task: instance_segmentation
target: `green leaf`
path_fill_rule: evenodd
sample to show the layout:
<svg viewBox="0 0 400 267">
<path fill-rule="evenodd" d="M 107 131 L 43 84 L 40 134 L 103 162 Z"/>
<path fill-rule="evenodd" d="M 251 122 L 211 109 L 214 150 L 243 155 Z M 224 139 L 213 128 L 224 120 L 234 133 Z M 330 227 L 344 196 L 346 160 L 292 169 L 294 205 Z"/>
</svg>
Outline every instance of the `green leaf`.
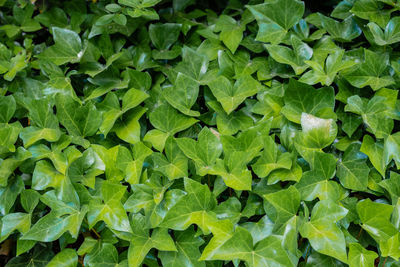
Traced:
<svg viewBox="0 0 400 267">
<path fill-rule="evenodd" d="M 299 80 L 300 81 L 311 85 L 319 83 L 322 85 L 331 85 L 335 78 L 337 74 L 341 71 L 352 67 L 358 63 L 353 60 L 343 60 L 345 50 L 339 50 L 331 54 L 330 54 L 322 64 L 319 62 L 307 60 L 304 62 L 308 65 L 313 69 L 304 74 Z"/>
<path fill-rule="evenodd" d="M 384 27 L 387 23 L 389 21 L 392 10 L 388 9 L 384 9 L 384 5 L 378 2 L 379 1 L 367 0 L 362 0 L 360 1 L 356 1 L 350 12 L 363 19 L 369 20 L 370 21 L 376 23 L 382 27 Z"/>
<path fill-rule="evenodd" d="M 293 50 L 285 46 L 277 45 L 269 44 L 271 45 L 264 45 L 273 59 L 280 63 L 287 64 L 291 66 L 297 75 L 302 73 L 309 67 L 305 63 L 305 61 L 311 59 L 313 54 L 313 50 L 309 46 L 294 35 L 292 35 L 290 39 L 293 47 Z"/>
<path fill-rule="evenodd" d="M 366 163 L 366 156 L 360 152 L 361 144 L 351 144 L 346 150 L 342 158 L 338 162 L 337 175 L 342 185 L 346 188 L 359 191 L 366 191 L 368 184 L 368 175 L 370 170 Z"/>
<path fill-rule="evenodd" d="M 133 217 L 132 223 L 133 227 L 133 234 L 131 242 L 128 253 L 128 258 L 129 266 L 140 266 L 144 258 L 151 248 L 155 248 L 161 251 L 177 251 L 174 242 L 171 237 L 170 237 L 166 228 L 160 228 L 154 229 L 150 238 L 148 230 L 144 228 L 144 218 L 138 214 Z"/>
<path fill-rule="evenodd" d="M 201 114 L 197 111 L 192 111 L 191 108 L 196 102 L 199 92 L 199 83 L 188 76 L 184 74 L 179 72 L 177 75 L 175 82 L 173 86 L 166 87 L 163 91 L 163 95 L 169 104 L 184 114 L 190 116 L 198 116 Z"/>
<path fill-rule="evenodd" d="M 383 152 L 384 148 L 382 143 L 380 142 L 374 142 L 373 138 L 369 135 L 365 135 L 362 142 L 362 147 L 361 145 L 360 151 L 368 155 L 368 157 L 370 161 L 377 171 L 383 176 L 385 176 L 386 166 L 385 161 L 384 163 Z"/>
<path fill-rule="evenodd" d="M 335 118 L 335 114 L 333 113 L 334 103 L 334 91 L 332 87 L 324 87 L 320 89 L 316 90 L 311 86 L 291 79 L 288 86 L 285 91 L 284 100 L 285 104 L 281 111 L 284 116 L 291 121 L 298 123 L 300 123 L 302 114 L 304 112 L 318 117 L 327 119 L 330 118 Z"/>
<path fill-rule="evenodd" d="M 344 234 L 336 224 L 336 222 L 346 216 L 348 210 L 329 200 L 324 200 L 319 202 L 313 207 L 311 218 L 309 222 L 305 222 L 300 228 L 300 232 L 302 236 L 309 239 L 312 247 L 318 252 L 338 259 L 343 262 L 347 262 L 346 245 Z"/>
<path fill-rule="evenodd" d="M 77 238 L 80 228 L 82 222 L 87 212 L 87 206 L 83 206 L 81 210 L 77 210 L 69 207 L 69 210 L 64 209 L 60 208 L 52 210 L 52 211 L 37 221 L 28 232 L 23 235 L 22 240 L 32 240 L 44 242 L 50 242 L 59 239 L 67 230 L 71 235 L 72 237 Z M 53 192 L 52 199 L 57 199 Z M 57 201 L 62 203 L 60 200 Z M 44 200 L 47 202 L 48 200 Z"/>
<path fill-rule="evenodd" d="M 369 30 L 370 30 L 374 38 L 374 41 L 379 45 L 383 46 L 392 44 L 400 41 L 400 20 L 396 17 L 394 17 L 387 22 L 386 19 L 383 23 L 385 24 L 379 24 L 384 28 L 383 32 L 382 30 L 378 25 L 373 22 L 368 23 Z"/>
<path fill-rule="evenodd" d="M 161 143 L 157 136 L 157 138 L 160 143 L 159 147 L 162 151 L 164 146 L 165 141 L 168 136 L 172 136 L 176 133 L 184 130 L 188 128 L 198 121 L 193 118 L 188 117 L 177 112 L 174 108 L 167 104 L 163 104 L 159 106 L 154 110 L 150 113 L 149 118 L 150 122 L 156 129 L 160 130 L 161 135 L 165 134 L 164 139 Z M 146 141 L 146 135 L 144 139 Z M 151 138 L 149 135 L 147 138 Z"/>
<path fill-rule="evenodd" d="M 112 229 L 119 231 L 132 232 L 131 227 L 129 222 L 128 217 L 121 201 L 122 198 L 127 188 L 118 183 L 107 181 L 102 181 L 100 195 L 101 193 L 101 198 L 95 198 L 91 200 L 89 204 L 87 216 L 89 224 L 89 228 L 93 228 L 98 221 L 103 221 Z"/>
<path fill-rule="evenodd" d="M 253 171 L 260 177 L 266 177 L 273 171 L 279 169 L 287 169 L 289 170 L 292 166 L 292 156 L 289 152 L 282 153 L 279 148 L 275 143 L 272 137 L 267 137 L 269 138 L 264 139 L 265 144 L 264 146 L 268 149 L 264 149 L 262 155 L 252 167 Z"/>
<path fill-rule="evenodd" d="M 123 114 L 137 106 L 147 98 L 149 97 L 147 93 L 132 88 L 125 93 L 122 99 L 122 107 L 120 107 L 119 101 L 117 97 L 114 93 L 108 93 L 104 101 L 100 104 L 103 110 L 103 120 L 99 130 L 106 136 L 113 127 L 116 122 Z"/>
<path fill-rule="evenodd" d="M 168 212 L 160 226 L 177 230 L 186 230 L 191 224 L 195 223 L 205 232 L 209 232 L 210 224 L 213 217 L 210 212 L 217 204 L 213 194 L 210 192 L 208 187 L 188 178 L 184 178 L 185 191 L 188 193 L 178 201 Z"/>
<path fill-rule="evenodd" d="M 203 176 L 210 172 L 214 165 L 217 158 L 221 155 L 222 151 L 222 145 L 219 139 L 219 135 L 215 130 L 204 127 L 200 133 L 199 133 L 197 142 L 192 139 L 186 138 L 180 138 L 176 139 L 177 144 L 184 154 L 195 162 L 197 174 Z"/>
<path fill-rule="evenodd" d="M 269 1 L 263 4 L 248 6 L 247 7 L 251 12 L 256 19 L 259 26 L 259 29 L 257 35 L 256 40 L 262 42 L 270 42 L 274 44 L 280 43 L 286 35 L 289 29 L 295 25 L 302 17 L 305 9 L 303 1 L 293 0 L 284 0 L 282 1 Z"/>
<path fill-rule="evenodd" d="M 348 254 L 349 260 L 349 266 L 352 267 L 360 266 L 365 267 L 371 267 L 375 266 L 374 263 L 375 259 L 379 256 L 374 252 L 366 249 L 361 246 L 360 244 L 356 243 L 352 243 L 350 244 L 349 245 L 349 256 Z"/>
<path fill-rule="evenodd" d="M 239 45 L 243 38 L 243 33 L 245 29 L 245 25 L 242 24 L 231 17 L 226 15 L 221 15 L 218 19 L 215 25 L 214 31 L 216 32 L 220 32 L 219 39 L 227 46 L 230 51 L 234 54 Z"/>
<path fill-rule="evenodd" d="M 160 251 L 159 256 L 163 265 L 167 267 L 180 266 L 185 266 L 188 264 L 194 267 L 202 267 L 206 266 L 205 262 L 199 261 L 198 260 L 200 257 L 200 253 L 199 248 L 204 242 L 201 238 L 196 236 L 194 231 L 191 227 L 185 231 L 176 232 L 174 233 L 175 239 L 175 244 L 178 251 Z"/>
<path fill-rule="evenodd" d="M 387 53 L 383 54 L 364 49 L 364 61 L 360 64 L 356 65 L 355 69 L 349 73 L 346 73 L 344 76 L 350 83 L 352 85 L 359 88 L 362 88 L 366 86 L 370 86 L 373 90 L 377 90 L 383 87 L 391 85 L 395 82 L 393 79 L 388 73 L 389 58 Z"/>
<path fill-rule="evenodd" d="M 127 267 L 128 265 L 127 261 L 123 262 L 119 262 L 118 252 L 114 245 L 111 245 L 113 244 L 107 242 L 103 242 L 97 246 L 95 250 L 86 256 L 85 255 L 84 261 L 84 265 L 87 266 L 97 266 L 101 267 L 118 266 Z"/>
<path fill-rule="evenodd" d="M 400 141 L 399 136 L 400 138 L 400 133 L 396 133 L 392 135 L 388 135 L 386 139 L 385 140 L 384 145 L 383 158 L 385 165 L 388 165 L 393 159 L 395 162 L 398 169 L 400 166 L 400 160 L 399 153 L 400 145 Z"/>
<path fill-rule="evenodd" d="M 56 100 L 57 116 L 60 122 L 67 130 L 70 135 L 84 137 L 94 135 L 100 126 L 102 120 L 99 112 L 93 104 L 89 103 L 85 105 L 81 105 L 75 101 L 71 98 L 66 96 L 57 95 Z"/>
<path fill-rule="evenodd" d="M 16 102 L 13 96 L 11 95 L 7 95 L 9 96 L 0 96 L 0 123 L 6 123 L 10 121 L 14 114 L 16 109 Z"/>
<path fill-rule="evenodd" d="M 262 89 L 262 85 L 250 76 L 248 75 L 243 75 L 232 85 L 230 80 L 224 76 L 219 76 L 208 84 L 213 94 L 221 104 L 226 113 L 229 114 L 237 108 L 246 98 L 255 94 Z"/>
<path fill-rule="evenodd" d="M 25 147 L 27 148 L 35 143 L 40 140 L 45 140 L 49 142 L 54 142 L 58 141 L 61 135 L 60 129 L 42 128 L 43 129 L 34 126 L 30 126 L 23 129 L 20 134 L 20 137 L 23 141 Z"/>
<path fill-rule="evenodd" d="M 201 259 L 214 260 L 230 260 L 239 259 L 245 261 L 249 266 L 253 266 L 255 267 L 279 265 L 284 266 L 296 266 L 298 262 L 292 262 L 288 252 L 282 247 L 282 241 L 280 237 L 272 235 L 254 245 L 253 239 L 250 233 L 245 228 L 238 226 L 232 236 L 222 244 L 215 248 L 213 254 L 205 258 L 203 254 Z"/>
<path fill-rule="evenodd" d="M 315 150 L 319 150 L 331 144 L 335 139 L 338 131 L 336 123 L 331 119 L 322 119 L 314 116 L 310 114 L 302 113 L 301 120 L 302 132 L 299 133 L 296 142 L 307 149 Z"/>
<path fill-rule="evenodd" d="M 333 19 L 329 17 L 327 17 L 321 14 L 318 14 L 322 25 L 331 36 L 336 40 L 342 42 L 349 42 L 353 39 L 358 37 L 362 32 L 360 28 L 355 21 L 351 16 L 347 18 L 340 22 Z"/>
<path fill-rule="evenodd" d="M 11 179 L 6 187 L 0 187 L 0 211 L 3 216 L 7 214 L 8 214 L 19 194 L 23 191 L 24 187 L 24 183 L 21 178 L 22 177 L 18 176 L 13 179 Z"/>
<path fill-rule="evenodd" d="M 188 167 L 188 163 L 187 159 L 178 146 L 175 140 L 171 136 L 166 140 L 165 147 L 165 151 L 166 157 L 161 153 L 153 153 L 152 156 L 154 164 L 154 169 L 161 172 L 171 180 L 176 179 L 183 177 L 187 177 L 188 173 L 187 169 Z"/>
<path fill-rule="evenodd" d="M 22 126 L 19 122 L 15 122 L 10 124 L 5 123 L 7 124 L 0 123 L 0 154 L 11 152 L 15 152 L 15 148 L 14 144 L 17 140 L 19 134 L 23 127 Z"/>
<path fill-rule="evenodd" d="M 194 79 L 201 83 L 207 71 L 209 65 L 209 61 L 206 55 L 200 53 L 186 46 L 184 46 L 182 50 L 182 60 L 175 68 L 176 72 L 181 72 Z"/>
<path fill-rule="evenodd" d="M 81 39 L 78 34 L 70 30 L 56 27 L 52 28 L 53 37 L 55 44 L 44 51 L 39 57 L 49 60 L 58 65 L 61 65 L 70 62 L 75 63 L 80 61 L 84 53 Z"/>
<path fill-rule="evenodd" d="M 128 113 L 115 123 L 113 130 L 120 139 L 131 144 L 135 144 L 140 142 L 141 136 L 141 129 L 140 125 L 139 120 L 145 113 L 147 109 L 140 106 L 136 108 L 128 112 Z"/>
<path fill-rule="evenodd" d="M 381 252 L 384 257 L 390 256 L 397 260 L 400 256 L 400 254 L 397 248 L 399 244 L 399 232 L 390 221 L 390 218 L 393 210 L 393 206 L 381 203 L 372 202 L 370 199 L 366 199 L 357 203 L 357 212 L 362 224 L 362 228 L 368 232 L 376 242 L 378 242 Z"/>
<path fill-rule="evenodd" d="M 30 253 L 24 254 L 14 258 L 7 262 L 6 266 L 9 267 L 20 267 L 24 266 L 29 267 L 45 267 L 49 262 L 54 255 L 54 252 L 50 251 L 48 247 L 44 246 L 35 246 L 33 250 Z"/>
<path fill-rule="evenodd" d="M 300 205 L 300 194 L 295 187 L 292 186 L 287 189 L 282 190 L 272 193 L 264 195 L 266 202 L 264 202 L 264 207 L 271 220 L 275 223 L 275 228 L 285 223 L 289 220 L 294 216 L 296 216 L 298 209 Z M 283 203 L 282 200 L 286 200 Z"/>
<path fill-rule="evenodd" d="M 16 230 L 17 230 L 22 234 L 24 234 L 29 231 L 31 224 L 31 214 L 16 212 L 18 213 L 14 213 L 8 214 L 2 218 L 1 223 L 2 223 L 0 235 L 1 236 L 0 241 L 1 242 L 2 242 L 7 239 L 7 237 L 11 234 Z"/>
<path fill-rule="evenodd" d="M 367 100 L 363 99 L 356 95 L 348 98 L 348 103 L 345 107 L 345 111 L 352 112 L 361 115 L 364 122 L 376 136 L 376 137 L 381 138 L 389 135 L 393 127 L 393 121 L 389 118 L 387 114 L 389 109 L 386 104 L 386 99 L 383 97 L 377 95 L 367 102 Z"/>
<path fill-rule="evenodd" d="M 178 40 L 182 25 L 181 24 L 171 23 L 165 23 L 163 24 L 151 24 L 149 27 L 149 36 L 154 46 L 159 50 L 167 50 Z"/>
<path fill-rule="evenodd" d="M 31 157 L 31 153 L 23 148 L 19 147 L 16 152 L 13 156 L 0 161 L 0 186 L 4 187 L 8 184 L 8 179 L 10 176 L 23 162 Z"/>
<path fill-rule="evenodd" d="M 386 179 L 379 182 L 379 185 L 385 189 L 388 192 L 391 199 L 393 205 L 396 205 L 399 197 L 400 197 L 400 190 L 399 185 L 400 179 L 400 175 L 394 172 L 390 172 L 390 179 Z"/>
<path fill-rule="evenodd" d="M 60 252 L 49 262 L 47 266 L 50 267 L 54 267 L 58 266 L 63 267 L 73 267 L 77 265 L 78 263 L 78 256 L 75 250 L 70 248 L 66 248 L 68 249 L 64 249 Z"/>
</svg>

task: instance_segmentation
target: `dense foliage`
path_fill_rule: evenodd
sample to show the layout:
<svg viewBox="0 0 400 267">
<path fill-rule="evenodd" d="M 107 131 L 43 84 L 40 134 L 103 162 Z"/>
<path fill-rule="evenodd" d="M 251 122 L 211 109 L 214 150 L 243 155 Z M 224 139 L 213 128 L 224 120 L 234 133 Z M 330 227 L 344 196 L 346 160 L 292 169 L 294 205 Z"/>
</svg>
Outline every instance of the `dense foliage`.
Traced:
<svg viewBox="0 0 400 267">
<path fill-rule="evenodd" d="M 400 84 L 400 0 L 346 0 L 340 1 L 256 0 L 244 1 L 140 0 L 59 1 L 53 0 L 0 0 L 0 254 L 2 266 L 86 266 L 90 267 L 127 266 L 213 267 L 224 266 L 346 266 L 355 267 L 400 266 L 400 107 L 397 88 Z"/>
</svg>

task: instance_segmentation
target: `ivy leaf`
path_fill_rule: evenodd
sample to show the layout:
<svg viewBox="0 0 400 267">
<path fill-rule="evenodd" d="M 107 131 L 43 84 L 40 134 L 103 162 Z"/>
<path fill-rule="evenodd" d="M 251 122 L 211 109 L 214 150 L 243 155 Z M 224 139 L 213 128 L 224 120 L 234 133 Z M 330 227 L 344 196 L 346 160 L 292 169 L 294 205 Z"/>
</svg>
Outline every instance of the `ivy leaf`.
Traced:
<svg viewBox="0 0 400 267">
<path fill-rule="evenodd" d="M 348 254 L 349 260 L 349 266 L 353 267 L 359 266 L 372 267 L 374 266 L 374 262 L 375 260 L 378 256 L 375 252 L 368 250 L 362 247 L 360 244 L 356 243 L 353 243 L 349 244 L 349 256 Z"/>
<path fill-rule="evenodd" d="M 114 93 L 110 93 L 106 96 L 105 100 L 101 103 L 103 107 L 103 120 L 99 130 L 106 136 L 109 131 L 111 130 L 118 118 L 128 111 L 137 106 L 147 98 L 150 97 L 146 93 L 136 89 L 132 88 L 125 93 L 122 99 L 122 107 L 120 107 L 119 101 L 117 97 Z"/>
<path fill-rule="evenodd" d="M 396 17 L 395 17 L 389 20 L 386 25 L 382 25 L 384 28 L 383 32 L 381 28 L 376 23 L 372 22 L 368 23 L 368 26 L 374 38 L 374 40 L 377 44 L 382 46 L 387 45 L 389 45 L 397 42 L 400 41 L 400 20 Z"/>
<path fill-rule="evenodd" d="M 239 45 L 243 38 L 243 33 L 245 29 L 245 24 L 244 26 L 241 22 L 237 22 L 236 20 L 229 16 L 225 15 L 221 15 L 218 19 L 215 25 L 214 31 L 216 32 L 220 32 L 219 39 L 226 45 L 230 51 L 234 54 Z"/>
<path fill-rule="evenodd" d="M 390 256 L 397 260 L 400 256 L 399 250 L 395 248 L 399 246 L 399 232 L 390 221 L 390 218 L 393 210 L 393 206 L 381 203 L 372 202 L 370 199 L 366 199 L 357 203 L 357 212 L 362 223 L 362 228 L 368 232 L 374 239 L 379 245 L 382 251 L 381 252 L 384 257 Z"/>
<path fill-rule="evenodd" d="M 368 184 L 368 175 L 370 170 L 366 163 L 367 158 L 364 154 L 360 152 L 361 144 L 351 144 L 346 150 L 342 159 L 338 163 L 337 175 L 342 185 L 346 188 L 359 191 L 366 191 Z"/>
<path fill-rule="evenodd" d="M 91 200 L 88 208 L 88 212 L 87 216 L 89 224 L 89 228 L 92 228 L 99 221 L 103 221 L 112 229 L 119 231 L 132 232 L 131 227 L 125 210 L 121 201 L 121 200 L 126 190 L 126 188 L 118 183 L 107 181 L 103 181 L 100 186 L 101 186 L 99 193 L 101 197 L 96 197 Z"/>
<path fill-rule="evenodd" d="M 52 28 L 53 37 L 55 44 L 44 51 L 39 57 L 47 59 L 58 65 L 61 65 L 70 62 L 75 63 L 80 61 L 84 53 L 81 39 L 78 34 L 70 30 L 57 27 Z"/>
<path fill-rule="evenodd" d="M 171 237 L 170 237 L 166 228 L 160 228 L 154 229 L 150 238 L 148 230 L 144 228 L 144 218 L 138 214 L 139 215 L 134 216 L 132 221 L 133 231 L 133 235 L 129 249 L 128 254 L 128 258 L 129 266 L 140 266 L 144 258 L 151 248 L 155 248 L 159 250 L 166 251 L 177 251 L 174 242 Z"/>
<path fill-rule="evenodd" d="M 64 201 L 68 202 L 76 207 L 79 207 L 79 198 L 68 176 L 57 171 L 48 161 L 44 160 L 39 160 L 36 164 L 35 168 L 33 172 L 32 183 L 32 188 L 36 190 L 44 190 L 48 188 L 52 188 L 56 189 L 57 195 Z"/>
<path fill-rule="evenodd" d="M 305 63 L 310 66 L 313 70 L 306 73 L 298 80 L 311 85 L 319 83 L 322 85 L 327 85 L 327 86 L 331 85 L 335 78 L 338 72 L 352 67 L 358 63 L 352 60 L 343 60 L 344 50 L 339 50 L 328 56 L 323 64 L 315 61 L 306 60 Z"/>
<path fill-rule="evenodd" d="M 362 0 L 360 1 L 356 1 L 350 11 L 350 12 L 363 19 L 365 19 L 371 21 L 370 23 L 376 23 L 381 26 L 384 27 L 389 20 L 390 18 L 390 14 L 394 11 L 389 9 L 384 9 L 384 5 L 378 1 L 366 0 Z"/>
<path fill-rule="evenodd" d="M 177 75 L 174 85 L 164 89 L 163 94 L 164 98 L 168 101 L 169 104 L 180 111 L 184 114 L 190 116 L 198 116 L 201 114 L 196 111 L 192 111 L 191 108 L 196 101 L 199 93 L 199 83 L 188 76 L 184 74 L 179 72 Z"/>
<path fill-rule="evenodd" d="M 211 81 L 208 85 L 214 95 L 221 104 L 226 113 L 229 114 L 237 108 L 246 98 L 255 94 L 262 88 L 262 85 L 259 83 L 249 75 L 244 75 L 237 79 L 233 86 L 229 79 L 224 76 L 218 76 L 215 80 Z"/>
<path fill-rule="evenodd" d="M 68 96 L 57 95 L 56 99 L 57 117 L 62 125 L 65 127 L 70 135 L 75 136 L 84 137 L 94 135 L 100 126 L 101 122 L 101 117 L 98 111 L 94 105 L 89 103 L 85 105 L 81 105 Z"/>
<path fill-rule="evenodd" d="M 252 6 L 246 6 L 251 12 L 256 19 L 259 26 L 259 29 L 257 35 L 256 40 L 262 42 L 270 42 L 274 44 L 280 43 L 285 37 L 289 29 L 293 27 L 302 17 L 305 9 L 303 1 L 293 0 L 286 0 L 282 1 L 270 1 L 266 3 Z"/>
<path fill-rule="evenodd" d="M 16 230 L 17 230 L 22 234 L 24 234 L 29 231 L 31 224 L 31 214 L 17 212 L 15 213 L 11 213 L 4 216 L 1 221 L 2 225 L 1 226 L 1 231 L 0 236 L 1 234 L 0 242 L 2 242 L 7 239 L 10 234 L 11 234 Z"/>
<path fill-rule="evenodd" d="M 156 129 L 148 132 L 144 139 L 150 141 L 154 147 L 162 151 L 166 140 L 168 136 L 172 136 L 176 133 L 184 130 L 196 123 L 197 121 L 196 119 L 188 117 L 177 112 L 174 108 L 167 104 L 163 104 L 158 107 L 149 115 L 149 119 L 151 123 Z M 162 140 L 159 139 L 162 138 Z"/>
<path fill-rule="evenodd" d="M 78 256 L 75 250 L 70 248 L 65 248 L 67 249 L 64 249 L 60 252 L 49 262 L 47 266 L 52 267 L 58 266 L 63 267 L 73 267 L 77 265 L 78 261 Z"/>
<path fill-rule="evenodd" d="M 202 259 L 213 260 L 224 260 L 239 259 L 245 261 L 250 266 L 267 266 L 273 264 L 287 266 L 296 266 L 297 262 L 293 263 L 290 258 L 289 254 L 282 246 L 280 237 L 272 235 L 254 245 L 252 236 L 245 228 L 238 226 L 233 234 L 231 238 L 230 238 L 214 250 L 212 256 L 205 258 L 202 255 Z M 276 250 L 276 254 L 272 252 Z"/>
<path fill-rule="evenodd" d="M 393 120 L 387 115 L 388 109 L 386 105 L 386 98 L 379 96 L 375 96 L 370 100 L 362 99 L 357 95 L 348 98 L 348 103 L 345 107 L 345 111 L 352 112 L 361 115 L 364 122 L 378 138 L 381 138 L 388 135 L 391 131 L 393 127 Z"/>
<path fill-rule="evenodd" d="M 358 37 L 362 32 L 360 28 L 352 17 L 348 17 L 341 22 L 335 20 L 329 17 L 327 17 L 321 14 L 318 14 L 322 25 L 326 30 L 332 37 L 333 38 L 341 42 L 349 42 L 353 39 Z"/>
<path fill-rule="evenodd" d="M 0 161 L 0 185 L 4 187 L 8 184 L 8 179 L 18 166 L 22 164 L 23 162 L 31 157 L 31 153 L 23 148 L 19 147 L 16 152 L 13 156 Z"/>
<path fill-rule="evenodd" d="M 209 232 L 212 216 L 209 212 L 213 210 L 217 203 L 212 193 L 210 192 L 208 187 L 188 178 L 184 178 L 184 184 L 187 194 L 178 201 L 168 212 L 160 226 L 177 230 L 186 230 L 191 224 L 195 223 L 205 232 Z"/>
<path fill-rule="evenodd" d="M 182 26 L 181 24 L 173 23 L 167 23 L 163 24 L 151 24 L 149 27 L 149 36 L 154 46 L 159 50 L 167 50 L 178 40 L 179 36 Z"/>
<path fill-rule="evenodd" d="M 295 143 L 296 148 L 301 155 L 308 161 L 310 162 L 313 156 L 314 152 L 322 152 L 321 149 L 331 144 L 335 139 L 338 131 L 336 123 L 331 119 L 322 119 L 306 113 L 302 113 L 301 117 L 301 121 L 302 131 L 296 136 Z"/>
<path fill-rule="evenodd" d="M 335 118 L 335 114 L 333 114 L 334 102 L 334 93 L 333 88 L 329 87 L 324 87 L 320 89 L 316 90 L 311 86 L 291 79 L 288 86 L 285 91 L 284 100 L 285 104 L 282 109 L 281 112 L 286 118 L 293 122 L 300 123 L 301 117 L 303 112 L 322 118 Z"/>
<path fill-rule="evenodd" d="M 221 155 L 222 151 L 222 145 L 220 141 L 217 133 L 212 129 L 204 127 L 200 133 L 199 133 L 197 142 L 192 139 L 186 138 L 180 138 L 176 139 L 177 144 L 184 154 L 195 162 L 196 167 L 196 171 L 199 175 L 203 176 L 210 172 L 214 165 L 217 158 Z"/>
<path fill-rule="evenodd" d="M 199 247 L 205 242 L 199 237 L 195 236 L 195 231 L 191 228 L 184 231 L 175 232 L 175 244 L 178 251 L 160 251 L 159 256 L 163 265 L 167 267 L 171 266 L 180 266 L 188 264 L 192 264 L 189 266 L 198 267 L 202 267 L 206 266 L 205 262 L 199 261 L 197 260 L 200 258 L 200 254 Z"/>
<path fill-rule="evenodd" d="M 270 44 L 264 45 L 273 59 L 280 63 L 287 64 L 291 66 L 297 75 L 299 75 L 305 71 L 309 67 L 305 63 L 305 61 L 311 59 L 313 54 L 313 50 L 309 46 L 294 35 L 292 35 L 290 40 L 294 49 L 291 49 L 285 46 Z"/>
<path fill-rule="evenodd" d="M 209 64 L 209 60 L 205 55 L 198 52 L 186 46 L 184 46 L 182 50 L 182 60 L 175 68 L 177 73 L 181 72 L 192 78 L 202 84 L 203 84 L 203 79 L 208 69 Z"/>
<path fill-rule="evenodd" d="M 266 202 L 264 202 L 264 207 L 267 212 L 270 216 L 271 220 L 275 223 L 274 228 L 276 228 L 287 222 L 290 219 L 297 214 L 297 211 L 300 205 L 300 194 L 295 187 L 292 186 L 287 189 L 282 190 L 272 193 L 264 195 Z M 281 202 L 282 199 L 285 199 L 285 202 Z"/>
<path fill-rule="evenodd" d="M 67 231 L 71 234 L 72 237 L 77 238 L 80 228 L 82 222 L 88 210 L 86 205 L 80 209 L 76 209 L 65 204 L 60 200 L 58 200 L 56 195 L 55 195 L 54 191 L 48 191 L 41 199 L 44 203 L 52 207 L 52 211 L 37 221 L 28 232 L 23 235 L 22 240 L 32 240 L 44 242 L 50 242 L 58 239 L 63 234 Z"/>
<path fill-rule="evenodd" d="M 118 252 L 114 245 L 110 243 L 106 242 L 99 244 L 94 251 L 93 251 L 86 256 L 85 255 L 84 261 L 84 265 L 87 266 L 97 266 L 101 267 L 116 266 L 120 266 L 124 267 L 128 266 L 128 262 L 126 260 L 124 261 L 119 262 Z"/>
<path fill-rule="evenodd" d="M 382 187 L 389 193 L 393 205 L 397 205 L 396 204 L 400 195 L 399 187 L 400 177 L 397 173 L 393 172 L 391 172 L 390 175 L 390 179 L 386 179 L 381 181 L 379 184 Z"/>
<path fill-rule="evenodd" d="M 374 142 L 373 138 L 369 135 L 365 135 L 363 139 L 362 145 L 360 149 L 361 153 L 362 152 L 369 156 L 368 157 L 370 161 L 377 171 L 383 176 L 385 176 L 386 166 L 383 157 L 383 152 L 384 148 L 382 143 L 380 142 Z"/>
<path fill-rule="evenodd" d="M 274 142 L 273 137 L 269 137 L 264 140 L 265 144 L 264 145 L 266 149 L 264 149 L 262 155 L 252 167 L 253 171 L 260 177 L 266 177 L 273 171 L 279 169 L 290 169 L 292 166 L 292 156 L 289 152 L 282 153 Z"/>
<path fill-rule="evenodd" d="M 22 266 L 31 267 L 44 266 L 49 263 L 49 262 L 54 255 L 54 254 L 55 253 L 48 249 L 48 247 L 39 246 L 35 246 L 31 252 L 26 254 L 21 255 L 14 258 L 9 261 L 6 266 L 10 266 L 12 267 L 16 266 L 18 267 Z"/>
<path fill-rule="evenodd" d="M 153 153 L 152 157 L 153 159 L 155 170 L 162 172 L 165 175 L 171 180 L 176 179 L 183 177 L 187 177 L 188 173 L 187 170 L 188 166 L 188 162 L 185 156 L 179 148 L 175 140 L 170 136 L 165 143 L 165 151 L 166 157 L 160 153 Z"/>
<path fill-rule="evenodd" d="M 389 57 L 387 53 L 382 54 L 378 53 L 365 49 L 364 50 L 364 62 L 358 65 L 357 64 L 355 69 L 349 73 L 346 73 L 344 76 L 350 83 L 352 85 L 359 88 L 362 88 L 366 86 L 370 86 L 373 90 L 377 90 L 383 87 L 385 87 L 393 84 L 394 82 L 393 78 L 388 74 Z"/>
<path fill-rule="evenodd" d="M 4 187 L 0 187 L 0 211 L 3 216 L 7 214 L 8 214 L 19 194 L 23 191 L 24 187 L 24 182 L 23 182 L 21 177 L 17 176 L 9 181 L 8 185 Z"/>
<path fill-rule="evenodd" d="M 400 138 L 399 140 L 400 134 L 396 133 L 392 135 L 388 135 L 386 139 L 385 140 L 384 145 L 383 158 L 385 165 L 388 165 L 392 160 L 392 158 L 395 162 L 398 169 L 400 166 L 400 160 L 398 152 L 400 143 Z"/>
<path fill-rule="evenodd" d="M 318 252 L 338 259 L 343 262 L 347 262 L 346 244 L 344 234 L 336 224 L 336 222 L 346 216 L 348 210 L 329 200 L 324 200 L 318 202 L 313 209 L 310 221 L 303 224 L 300 228 L 301 235 L 309 239 L 312 247 Z"/>
<path fill-rule="evenodd" d="M 8 123 L 11 119 L 13 116 L 16 110 L 16 102 L 13 96 L 11 95 L 7 95 L 9 96 L 0 96 L 0 123 Z"/>
</svg>

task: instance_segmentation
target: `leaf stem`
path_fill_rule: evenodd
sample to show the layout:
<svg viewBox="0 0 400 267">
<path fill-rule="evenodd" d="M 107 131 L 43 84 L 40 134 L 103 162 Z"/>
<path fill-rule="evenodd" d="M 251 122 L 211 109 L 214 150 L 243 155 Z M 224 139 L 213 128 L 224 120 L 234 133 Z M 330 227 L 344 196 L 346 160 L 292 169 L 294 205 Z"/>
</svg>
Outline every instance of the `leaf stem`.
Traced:
<svg viewBox="0 0 400 267">
<path fill-rule="evenodd" d="M 101 237 L 97 231 L 96 232 L 95 228 L 92 228 L 91 231 L 96 235 L 98 239 L 101 239 Z"/>
<path fill-rule="evenodd" d="M 360 237 L 363 230 L 363 229 L 361 226 L 359 233 L 357 235 L 357 239 L 358 241 Z"/>
<path fill-rule="evenodd" d="M 308 258 L 308 254 L 310 249 L 310 246 L 312 245 L 308 244 L 305 257 L 305 263 L 307 263 Z"/>
<path fill-rule="evenodd" d="M 382 265 L 382 267 L 384 267 L 388 257 L 386 257 Z"/>
</svg>

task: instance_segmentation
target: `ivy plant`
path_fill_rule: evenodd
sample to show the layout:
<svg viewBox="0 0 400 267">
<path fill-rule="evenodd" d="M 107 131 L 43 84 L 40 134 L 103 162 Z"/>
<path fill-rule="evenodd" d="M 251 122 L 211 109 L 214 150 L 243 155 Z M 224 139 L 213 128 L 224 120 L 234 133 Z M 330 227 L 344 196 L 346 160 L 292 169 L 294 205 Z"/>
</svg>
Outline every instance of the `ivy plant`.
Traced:
<svg viewBox="0 0 400 267">
<path fill-rule="evenodd" d="M 400 266 L 400 104 L 398 93 L 400 82 L 400 0 L 339 0 L 319 1 L 285 0 L 241 0 L 205 1 L 183 0 L 0 0 L 0 265 L 8 267 L 42 266 L 73 267 L 149 266 L 182 267 L 348 266 L 353 267 Z"/>
</svg>

